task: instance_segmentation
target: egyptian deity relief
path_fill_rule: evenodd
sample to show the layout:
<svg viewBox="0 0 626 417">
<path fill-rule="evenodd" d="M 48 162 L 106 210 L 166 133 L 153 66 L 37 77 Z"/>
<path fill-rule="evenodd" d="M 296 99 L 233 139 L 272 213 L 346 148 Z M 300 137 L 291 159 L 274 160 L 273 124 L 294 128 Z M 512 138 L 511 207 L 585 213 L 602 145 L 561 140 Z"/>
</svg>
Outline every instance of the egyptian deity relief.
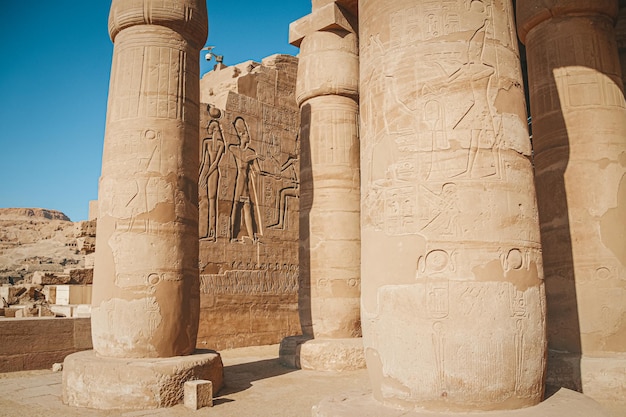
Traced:
<svg viewBox="0 0 626 417">
<path fill-rule="evenodd" d="M 298 332 L 297 303 L 299 269 L 298 264 L 298 234 L 300 185 L 299 172 L 300 152 L 297 111 L 295 107 L 275 107 L 235 92 L 229 92 L 221 110 L 213 104 L 204 104 L 201 112 L 199 184 L 200 291 L 203 305 L 199 335 L 199 345 L 216 345 L 220 348 L 280 342 L 281 338 Z M 229 323 L 226 329 L 218 323 Z"/>
<path fill-rule="evenodd" d="M 394 1 L 382 12 L 376 2 L 368 0 L 360 2 L 362 224 L 364 337 L 369 367 L 382 369 L 382 378 L 373 382 L 376 398 L 397 406 L 455 410 L 504 409 L 536 404 L 541 398 L 545 347 L 542 263 L 523 90 L 511 2 L 499 0 L 456 0 Z M 399 340 L 403 342 L 385 345 L 384 340 Z"/>
</svg>

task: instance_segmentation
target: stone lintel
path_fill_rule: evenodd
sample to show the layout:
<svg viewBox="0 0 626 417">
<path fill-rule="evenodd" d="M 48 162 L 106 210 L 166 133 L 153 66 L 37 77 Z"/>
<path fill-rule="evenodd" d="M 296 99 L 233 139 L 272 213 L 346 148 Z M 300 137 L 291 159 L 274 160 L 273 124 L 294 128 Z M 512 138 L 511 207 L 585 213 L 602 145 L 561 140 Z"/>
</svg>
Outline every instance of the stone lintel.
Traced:
<svg viewBox="0 0 626 417">
<path fill-rule="evenodd" d="M 342 29 L 349 32 L 356 32 L 356 26 L 354 23 L 354 17 L 335 3 L 336 2 L 332 2 L 314 11 L 310 14 L 290 24 L 289 31 L 289 43 L 297 47 L 299 47 L 304 37 L 314 32 L 319 31 L 335 29 Z"/>
<path fill-rule="evenodd" d="M 63 402 L 70 406 L 100 409 L 136 410 L 172 407 L 183 402 L 186 381 L 205 380 L 212 382 L 212 395 L 216 394 L 223 385 L 223 366 L 220 354 L 206 349 L 190 355 L 167 358 L 132 359 L 124 358 L 110 358 L 99 356 L 92 350 L 72 354 L 66 357 L 63 366 L 62 391 Z"/>
<path fill-rule="evenodd" d="M 366 367 L 362 338 L 320 339 L 312 339 L 307 336 L 292 336 L 286 338 L 281 342 L 279 352 L 280 362 L 286 366 L 305 370 L 326 371 L 345 371 L 363 369 Z"/>
<path fill-rule="evenodd" d="M 370 392 L 352 392 L 325 399 L 317 405 L 312 408 L 312 417 L 457 417 L 461 416 L 482 417 L 610 417 L 605 409 L 593 400 L 580 393 L 566 389 L 561 389 L 552 396 L 535 406 L 515 410 L 462 413 L 437 412 L 418 410 L 405 410 L 385 406 L 374 399 Z"/>
</svg>

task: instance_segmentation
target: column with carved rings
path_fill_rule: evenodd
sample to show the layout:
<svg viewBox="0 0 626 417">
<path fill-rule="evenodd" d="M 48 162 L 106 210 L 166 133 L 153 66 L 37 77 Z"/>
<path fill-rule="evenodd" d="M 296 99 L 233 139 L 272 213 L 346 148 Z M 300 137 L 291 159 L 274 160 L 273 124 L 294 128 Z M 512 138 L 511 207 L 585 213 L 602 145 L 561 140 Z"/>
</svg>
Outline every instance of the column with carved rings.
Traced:
<svg viewBox="0 0 626 417">
<path fill-rule="evenodd" d="M 293 23 L 290 28 L 290 42 L 300 48 L 296 95 L 301 114 L 301 144 L 300 269 L 301 275 L 299 305 L 303 338 L 288 338 L 283 341 L 281 351 L 283 361 L 304 369 L 344 370 L 364 367 L 360 319 L 360 217 L 358 107 L 358 75 L 359 67 L 356 19 L 349 11 L 332 1 L 314 2 L 311 14 Z"/>
<path fill-rule="evenodd" d="M 199 315 L 198 237 L 198 194 L 199 54 L 207 36 L 208 26 L 205 0 L 112 0 L 109 18 L 109 31 L 114 47 L 99 193 L 99 205 L 92 305 L 92 335 L 94 350 L 68 356 L 65 360 L 63 380 L 63 401 L 69 405 L 104 409 L 153 408 L 173 406 L 182 400 L 184 381 L 191 379 L 211 379 L 215 393 L 222 386 L 222 363 L 218 353 L 195 354 Z"/>
<path fill-rule="evenodd" d="M 618 1 L 608 0 L 543 1 L 525 0 L 517 3 L 517 18 L 520 38 L 526 47 L 528 64 L 537 193 L 546 279 L 546 290 L 549 322 L 547 328 L 549 352 L 547 384 L 579 390 L 609 408 L 626 412 L 626 114 L 620 62 L 614 27 L 618 14 Z"/>
</svg>

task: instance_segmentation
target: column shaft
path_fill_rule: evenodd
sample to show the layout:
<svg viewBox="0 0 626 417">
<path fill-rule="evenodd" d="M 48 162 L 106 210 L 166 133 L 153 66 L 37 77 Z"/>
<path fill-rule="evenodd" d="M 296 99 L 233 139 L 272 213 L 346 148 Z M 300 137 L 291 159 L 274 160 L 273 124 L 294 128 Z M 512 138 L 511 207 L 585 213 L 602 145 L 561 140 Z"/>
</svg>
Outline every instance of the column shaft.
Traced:
<svg viewBox="0 0 626 417">
<path fill-rule="evenodd" d="M 199 52 L 207 34 L 206 7 L 203 0 L 173 1 L 167 8 L 160 2 L 147 0 L 136 2 L 113 0 L 109 25 L 114 47 L 102 169 L 99 191 L 99 209 L 93 295 L 92 328 L 94 348 L 98 354 L 111 357 L 167 357 L 190 354 L 195 348 L 199 309 L 197 181 L 198 172 Z"/>
<path fill-rule="evenodd" d="M 511 1 L 416 2 L 411 0 L 360 0 L 359 5 L 362 216 L 362 305 L 363 337 L 374 397 L 386 404 L 407 409 L 470 411 L 520 408 L 537 404 L 542 399 L 545 358 L 545 310 L 541 250 L 521 73 Z"/>
<path fill-rule="evenodd" d="M 618 53 L 613 24 L 617 14 L 617 1 L 590 2 L 581 0 L 568 2 L 518 2 L 518 19 L 521 37 L 527 49 L 537 191 L 543 247 L 548 307 L 548 336 L 551 356 L 547 382 L 577 389 L 605 404 L 620 398 L 623 405 L 626 397 L 624 368 L 626 361 L 626 241 L 626 112 Z M 563 366 L 568 356 L 572 359 L 569 366 Z"/>
<path fill-rule="evenodd" d="M 296 96 L 301 109 L 302 153 L 302 186 L 300 220 L 301 246 L 300 251 L 302 284 L 300 303 L 303 332 L 316 338 L 348 338 L 359 337 L 361 333 L 359 302 L 360 292 L 359 153 L 358 130 L 358 46 L 356 33 L 345 28 L 330 28 L 312 31 L 301 40 Z M 335 4 L 324 5 L 325 10 L 338 10 Z"/>
</svg>

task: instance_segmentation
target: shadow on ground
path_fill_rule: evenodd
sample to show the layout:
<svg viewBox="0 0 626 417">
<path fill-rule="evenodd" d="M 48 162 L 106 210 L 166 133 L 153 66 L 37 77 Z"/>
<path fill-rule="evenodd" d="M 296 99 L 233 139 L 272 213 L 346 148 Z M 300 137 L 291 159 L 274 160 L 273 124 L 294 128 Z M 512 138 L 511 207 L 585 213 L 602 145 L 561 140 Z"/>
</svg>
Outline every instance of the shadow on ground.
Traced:
<svg viewBox="0 0 626 417">
<path fill-rule="evenodd" d="M 278 358 L 274 358 L 239 364 L 226 366 L 224 368 L 224 386 L 219 392 L 214 402 L 217 404 L 234 401 L 223 397 L 246 390 L 252 387 L 253 382 L 290 373 L 296 370 L 285 367 L 280 364 Z"/>
</svg>

